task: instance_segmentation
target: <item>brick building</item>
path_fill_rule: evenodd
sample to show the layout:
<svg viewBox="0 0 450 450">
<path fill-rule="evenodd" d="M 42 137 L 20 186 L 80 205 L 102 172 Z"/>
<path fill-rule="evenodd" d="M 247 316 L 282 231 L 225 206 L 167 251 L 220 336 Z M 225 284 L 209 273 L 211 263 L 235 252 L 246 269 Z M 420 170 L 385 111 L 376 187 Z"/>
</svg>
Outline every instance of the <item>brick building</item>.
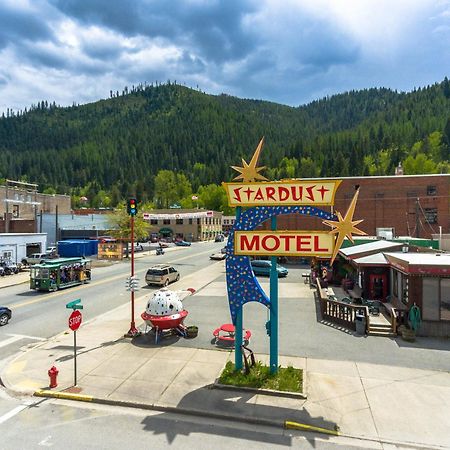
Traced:
<svg viewBox="0 0 450 450">
<path fill-rule="evenodd" d="M 384 228 L 393 228 L 393 236 L 408 236 L 424 238 L 430 238 L 434 235 L 450 233 L 450 174 L 437 174 L 435 175 L 408 175 L 357 177 L 345 177 L 337 190 L 334 209 L 344 214 L 347 209 L 356 189 L 359 187 L 360 191 L 354 218 L 365 220 L 358 226 L 369 235 L 377 235 L 377 229 Z M 296 214 L 278 216 L 277 229 L 310 229 L 325 230 L 330 228 L 323 225 L 320 220 Z M 266 223 L 260 228 L 269 229 L 270 223 Z M 322 208 L 329 211 L 331 207 L 326 207 Z"/>
<path fill-rule="evenodd" d="M 0 186 L 0 232 L 32 232 L 36 231 L 36 219 L 37 215 L 46 213 L 55 214 L 58 207 L 58 214 L 69 214 L 71 210 L 71 197 L 67 195 L 51 194 L 38 193 L 38 185 L 7 180 L 6 185 Z"/>
</svg>

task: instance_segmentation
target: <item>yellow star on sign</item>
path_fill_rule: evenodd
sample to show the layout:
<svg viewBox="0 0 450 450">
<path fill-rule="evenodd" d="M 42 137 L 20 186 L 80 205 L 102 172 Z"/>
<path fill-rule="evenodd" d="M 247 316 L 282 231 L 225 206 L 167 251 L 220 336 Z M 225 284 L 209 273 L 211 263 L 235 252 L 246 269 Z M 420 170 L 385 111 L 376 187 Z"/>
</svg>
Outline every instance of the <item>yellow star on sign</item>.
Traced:
<svg viewBox="0 0 450 450">
<path fill-rule="evenodd" d="M 346 236 L 354 243 L 352 234 L 365 235 L 368 234 L 355 227 L 364 220 L 352 221 L 355 210 L 356 204 L 359 193 L 359 188 L 355 193 L 355 194 L 346 213 L 344 219 L 340 213 L 341 212 L 336 212 L 338 219 L 338 221 L 325 220 L 321 222 L 333 228 L 328 234 L 337 234 L 337 237 L 330 265 L 333 263 L 342 244 Z"/>
<path fill-rule="evenodd" d="M 258 172 L 266 168 L 265 166 L 260 167 L 256 167 L 258 162 L 259 157 L 264 143 L 264 136 L 260 141 L 251 160 L 248 165 L 244 159 L 242 159 L 243 167 L 234 166 L 230 166 L 235 170 L 241 173 L 233 179 L 236 180 L 242 179 L 243 182 L 250 182 L 258 180 L 269 180 Z"/>
</svg>

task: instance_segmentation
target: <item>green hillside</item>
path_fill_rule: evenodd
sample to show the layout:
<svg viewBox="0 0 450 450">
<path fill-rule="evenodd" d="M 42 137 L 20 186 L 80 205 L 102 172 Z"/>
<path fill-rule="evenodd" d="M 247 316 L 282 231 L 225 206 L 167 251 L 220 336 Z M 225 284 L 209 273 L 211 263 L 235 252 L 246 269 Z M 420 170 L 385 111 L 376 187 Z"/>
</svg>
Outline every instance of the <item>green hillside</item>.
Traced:
<svg viewBox="0 0 450 450">
<path fill-rule="evenodd" d="M 381 174 L 392 174 L 395 166 L 402 160 L 406 172 L 448 172 L 450 156 L 450 84 L 446 79 L 440 83 L 408 93 L 399 93 L 386 89 L 371 89 L 340 94 L 296 108 L 263 101 L 240 99 L 226 95 L 213 96 L 175 84 L 127 88 L 121 93 L 111 93 L 111 98 L 85 105 L 62 108 L 42 102 L 29 110 L 5 115 L 0 119 L 0 178 L 21 179 L 39 183 L 42 188 L 53 186 L 60 192 L 69 192 L 71 188 L 88 186 L 118 192 L 123 196 L 138 192 L 146 198 L 153 198 L 155 176 L 162 168 L 183 173 L 191 183 L 194 192 L 202 185 L 230 180 L 233 175 L 229 166 L 239 164 L 241 157 L 249 159 L 261 137 L 266 136 L 266 145 L 260 162 L 270 168 L 265 175 L 272 179 L 295 176 L 339 176 Z"/>
</svg>

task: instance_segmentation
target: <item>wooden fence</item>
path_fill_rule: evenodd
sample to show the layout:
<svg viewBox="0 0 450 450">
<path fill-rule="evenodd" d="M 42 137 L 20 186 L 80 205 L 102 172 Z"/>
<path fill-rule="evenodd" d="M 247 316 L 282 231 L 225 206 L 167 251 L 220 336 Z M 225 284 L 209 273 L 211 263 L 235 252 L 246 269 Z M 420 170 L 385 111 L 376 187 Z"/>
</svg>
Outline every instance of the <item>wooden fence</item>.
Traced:
<svg viewBox="0 0 450 450">
<path fill-rule="evenodd" d="M 345 303 L 329 297 L 327 289 L 320 286 L 320 282 L 317 285 L 317 292 L 319 299 L 322 317 L 322 319 L 327 320 L 354 331 L 356 331 L 356 314 L 361 313 L 365 315 L 366 329 L 367 332 L 369 311 L 367 306 L 356 305 Z"/>
</svg>

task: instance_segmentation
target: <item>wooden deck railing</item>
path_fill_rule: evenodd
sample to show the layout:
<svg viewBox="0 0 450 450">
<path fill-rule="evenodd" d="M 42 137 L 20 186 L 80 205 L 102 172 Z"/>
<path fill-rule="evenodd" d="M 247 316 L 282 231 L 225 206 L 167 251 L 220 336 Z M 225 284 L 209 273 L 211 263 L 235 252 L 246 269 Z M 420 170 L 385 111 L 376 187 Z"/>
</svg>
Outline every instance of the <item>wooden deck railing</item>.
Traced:
<svg viewBox="0 0 450 450">
<path fill-rule="evenodd" d="M 356 330 L 356 313 L 363 313 L 366 320 L 366 332 L 369 322 L 369 311 L 367 306 L 348 304 L 328 297 L 327 289 L 320 286 L 318 282 L 317 291 L 319 299 L 322 317 L 324 319 L 342 326 L 354 331 Z"/>
</svg>

